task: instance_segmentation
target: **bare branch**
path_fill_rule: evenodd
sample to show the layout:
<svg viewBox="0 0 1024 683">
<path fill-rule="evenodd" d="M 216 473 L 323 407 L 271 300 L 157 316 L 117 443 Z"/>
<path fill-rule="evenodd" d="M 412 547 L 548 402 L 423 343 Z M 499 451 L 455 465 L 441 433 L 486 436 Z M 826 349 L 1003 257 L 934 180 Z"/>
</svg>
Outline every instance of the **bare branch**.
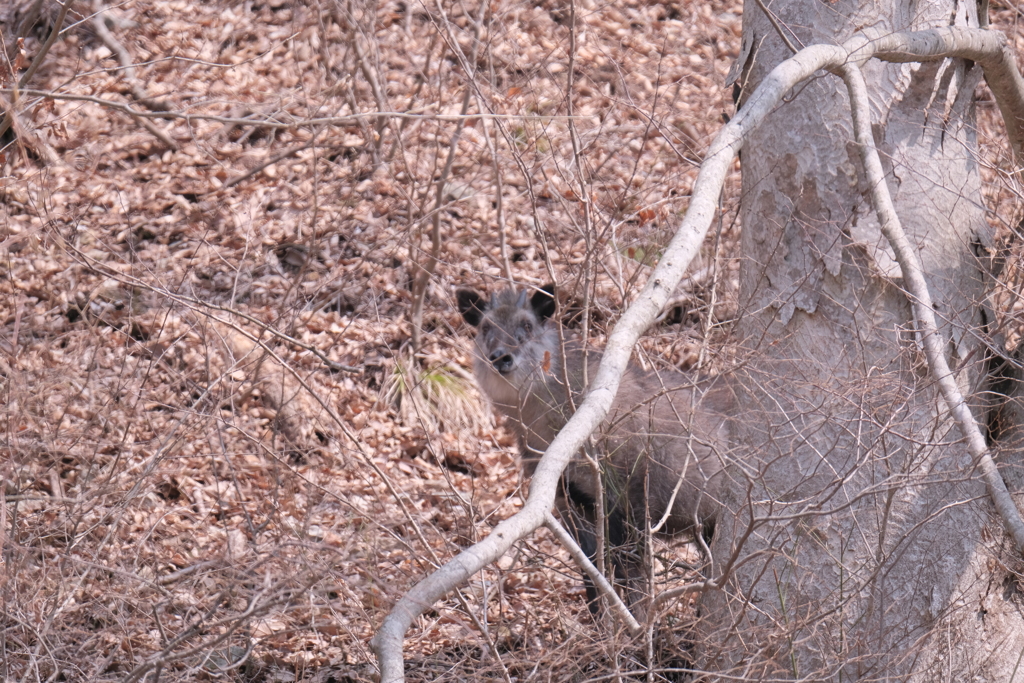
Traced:
<svg viewBox="0 0 1024 683">
<path fill-rule="evenodd" d="M 357 373 L 363 372 L 362 368 L 338 363 L 330 359 L 320 350 L 270 326 L 254 317 L 231 307 L 206 302 L 159 287 L 154 286 L 143 280 L 117 271 L 94 259 L 73 246 L 65 243 L 66 247 L 79 259 L 82 264 L 109 278 L 130 286 L 151 291 L 169 300 L 184 304 L 196 310 L 216 310 L 238 317 L 254 325 L 260 330 L 299 348 L 308 351 L 318 358 L 325 366 L 334 371 Z M 243 333 L 252 341 L 257 342 L 259 338 L 247 332 Z"/>
<path fill-rule="evenodd" d="M 532 119 L 540 121 L 565 120 L 570 117 L 562 115 L 502 114 L 483 112 L 463 115 L 455 114 L 434 114 L 424 111 L 428 106 L 405 112 L 389 111 L 362 112 L 343 116 L 323 117 L 290 121 L 270 121 L 236 117 L 204 114 L 192 114 L 170 111 L 153 112 L 134 108 L 127 104 L 94 96 L 30 89 L 0 88 L 0 95 L 20 95 L 65 101 L 83 101 L 106 107 L 131 115 L 145 118 L 176 119 L 191 123 L 198 121 L 209 121 L 231 125 L 280 130 L 292 130 L 298 128 L 317 128 L 321 126 L 347 126 L 366 119 L 387 118 L 454 122 L 486 118 L 492 120 L 527 120 Z"/>
<path fill-rule="evenodd" d="M 798 50 L 785 33 L 779 21 L 773 12 L 769 10 L 764 1 L 765 0 L 756 0 L 759 7 L 764 13 L 779 36 L 788 49 L 795 54 Z"/>
<path fill-rule="evenodd" d="M 643 630 L 643 626 L 633 616 L 602 572 L 592 563 L 590 559 L 556 517 L 549 511 L 545 517 L 545 525 L 568 551 L 581 569 L 586 572 L 595 585 L 606 597 L 610 603 L 612 612 L 626 625 L 631 635 L 637 635 Z"/>
<path fill-rule="evenodd" d="M 92 18 L 92 24 L 97 35 L 106 46 L 116 55 L 122 68 L 122 72 L 136 101 L 154 111 L 165 111 L 170 107 L 165 101 L 153 99 L 145 90 L 137 78 L 133 61 L 126 48 L 115 38 L 106 25 L 107 15 L 101 0 L 94 0 L 94 8 L 95 12 Z M 180 146 L 163 131 L 156 127 L 154 123 L 144 118 L 133 116 L 134 120 L 152 134 L 163 142 L 169 149 L 178 150 Z"/>
<path fill-rule="evenodd" d="M 116 55 L 121 66 L 121 71 L 135 100 L 152 111 L 165 111 L 169 109 L 169 105 L 166 101 L 152 99 L 145 90 L 137 77 L 133 60 L 127 50 L 114 36 L 107 27 L 107 13 L 100 0 L 94 0 L 94 14 L 92 18 L 92 25 L 101 41 Z"/>
<path fill-rule="evenodd" d="M 46 55 L 56 40 L 62 30 L 64 21 L 68 12 L 73 4 L 74 0 L 65 0 L 62 4 L 51 31 L 47 37 L 29 68 L 22 76 L 19 80 L 19 86 L 24 87 L 31 79 L 42 65 Z M 0 134 L 5 131 L 0 130 Z"/>
<path fill-rule="evenodd" d="M 46 55 L 56 40 L 62 28 L 64 20 L 74 0 L 65 0 L 55 20 L 50 33 L 38 52 L 31 65 L 18 82 L 19 89 L 27 84 L 44 62 Z M 0 135 L 4 135 L 13 123 L 14 112 L 12 106 L 7 106 L 7 113 L 0 125 Z M 15 104 L 18 97 L 18 90 L 13 88 L 10 94 Z"/>
<path fill-rule="evenodd" d="M 212 194 L 229 188 L 261 172 L 266 168 L 275 164 L 284 159 L 292 157 L 302 151 L 315 145 L 320 134 L 325 129 L 321 128 L 308 141 L 291 147 L 278 153 L 244 173 L 229 179 L 221 186 L 207 193 Z"/>
<path fill-rule="evenodd" d="M 416 242 L 413 246 L 413 260 L 416 273 L 411 288 L 412 302 L 409 316 L 412 330 L 412 350 L 414 354 L 420 351 L 422 344 L 423 322 L 423 310 L 426 298 L 427 288 L 436 269 L 441 250 L 441 213 L 440 209 L 444 202 L 445 192 L 454 162 L 466 119 L 459 119 L 451 138 L 445 163 L 436 182 L 435 197 L 430 234 L 430 249 L 425 256 L 424 263 L 414 256 L 419 247 L 419 235 L 417 229 Z M 467 70 L 465 74 L 467 81 L 460 110 L 460 116 L 464 117 L 469 110 L 473 92 L 472 83 L 476 72 Z M 487 4 L 483 3 L 480 8 L 481 16 L 474 22 L 473 47 L 470 64 L 475 64 L 478 44 L 478 38 L 483 17 Z"/>
</svg>

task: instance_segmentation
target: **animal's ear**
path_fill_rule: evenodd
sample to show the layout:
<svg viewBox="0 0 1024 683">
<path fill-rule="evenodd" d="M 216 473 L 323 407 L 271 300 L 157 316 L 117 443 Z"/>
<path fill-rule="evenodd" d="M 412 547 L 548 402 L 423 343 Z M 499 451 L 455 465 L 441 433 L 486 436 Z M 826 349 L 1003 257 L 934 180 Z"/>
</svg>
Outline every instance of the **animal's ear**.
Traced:
<svg viewBox="0 0 1024 683">
<path fill-rule="evenodd" d="M 545 320 L 554 315 L 556 309 L 555 288 L 555 283 L 548 283 L 542 287 L 531 297 L 530 304 L 535 313 L 540 320 Z"/>
<path fill-rule="evenodd" d="M 487 302 L 479 293 L 471 289 L 458 289 L 456 292 L 457 303 L 459 311 L 466 322 L 475 327 L 479 325 L 487 308 Z"/>
</svg>

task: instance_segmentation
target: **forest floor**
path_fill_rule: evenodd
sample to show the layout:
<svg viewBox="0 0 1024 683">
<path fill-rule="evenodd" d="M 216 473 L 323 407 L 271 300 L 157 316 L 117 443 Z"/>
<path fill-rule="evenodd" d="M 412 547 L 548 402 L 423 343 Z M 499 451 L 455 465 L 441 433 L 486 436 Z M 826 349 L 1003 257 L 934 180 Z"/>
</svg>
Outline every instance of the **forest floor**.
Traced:
<svg viewBox="0 0 1024 683">
<path fill-rule="evenodd" d="M 700 159 L 733 106 L 726 78 L 741 43 L 740 1 L 578 3 L 573 54 L 570 5 L 555 2 L 413 5 L 403 2 L 126 0 L 108 7 L 74 2 L 65 17 L 54 2 L 32 17 L 32 2 L 14 2 L 0 12 L 9 63 L 0 67 L 3 110 L 14 100 L 11 76 L 40 64 L 17 94 L 13 127 L 0 138 L 0 675 L 3 681 L 376 680 L 369 639 L 402 592 L 518 509 L 524 495 L 514 443 L 472 386 L 469 335 L 453 306 L 455 286 L 495 291 L 509 275 L 522 287 L 559 280 L 569 318 L 586 301 L 588 334 L 598 339 L 637 292 L 685 210 Z M 586 610 L 580 578 L 567 554 L 542 531 L 416 621 L 405 642 L 409 680 L 623 680 L 655 670 L 658 680 L 677 680 L 684 672 L 693 606 L 684 601 L 671 608 L 654 639 L 633 641 Z M 667 317 L 641 343 L 639 362 L 687 369 L 716 367 L 736 313 L 739 163 L 724 195 L 722 217 Z M 998 115 L 983 85 L 978 91 L 987 194 L 996 226 L 1005 231 L 1018 211 Z M 659 546 L 664 583 L 685 580 L 688 548 Z M 422 343 L 414 349 L 415 284 L 434 255 L 437 265 L 425 282 Z M 993 22 L 1021 46 L 1018 13 L 999 4 Z M 59 19 L 60 39 L 42 47 Z M 569 119 L 567 75 L 574 75 Z"/>
</svg>

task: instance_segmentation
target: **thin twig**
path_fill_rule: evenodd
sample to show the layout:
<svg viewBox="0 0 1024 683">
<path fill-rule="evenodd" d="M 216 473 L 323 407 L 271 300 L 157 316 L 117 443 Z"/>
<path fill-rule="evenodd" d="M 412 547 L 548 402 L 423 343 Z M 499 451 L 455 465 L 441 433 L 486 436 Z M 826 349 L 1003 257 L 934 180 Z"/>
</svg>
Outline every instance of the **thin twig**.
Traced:
<svg viewBox="0 0 1024 683">
<path fill-rule="evenodd" d="M 94 13 L 92 19 L 92 25 L 101 41 L 116 55 L 123 75 L 135 100 L 152 111 L 167 111 L 171 107 L 167 101 L 154 99 L 145 90 L 137 77 L 135 65 L 128 51 L 116 38 L 107 27 L 107 13 L 102 4 L 102 0 L 94 0 L 93 5 Z"/>
<path fill-rule="evenodd" d="M 785 34 L 778 20 L 772 12 L 768 9 L 763 0 L 755 0 L 759 7 L 764 13 L 788 49 L 794 54 L 799 51 Z"/>
<path fill-rule="evenodd" d="M 643 626 L 639 623 L 619 596 L 602 571 L 597 568 L 573 537 L 564 527 L 554 515 L 549 511 L 545 518 L 545 526 L 551 531 L 562 546 L 566 548 L 572 558 L 588 576 L 609 602 L 612 612 L 627 628 L 631 635 L 637 635 L 643 630 Z"/>
<path fill-rule="evenodd" d="M 40 68 L 48 52 L 56 40 L 63 25 L 64 20 L 74 0 L 65 0 L 54 22 L 54 26 L 30 66 L 18 81 L 18 88 L 11 89 L 12 106 L 6 107 L 8 111 L 0 125 L 0 136 L 7 132 L 12 124 L 14 115 L 13 106 L 17 104 L 18 98 L 18 89 L 24 87 Z"/>
<path fill-rule="evenodd" d="M 276 329 L 252 316 L 230 307 L 210 303 L 152 285 L 143 280 L 119 272 L 92 258 L 69 244 L 65 244 L 67 248 L 74 253 L 82 264 L 91 269 L 123 284 L 147 290 L 173 301 L 186 304 L 199 310 L 207 309 L 224 312 L 242 319 L 258 327 L 261 332 L 265 332 L 292 345 L 312 353 L 326 366 L 333 371 L 356 373 L 364 372 L 362 368 L 334 362 L 318 349 Z M 248 332 L 242 333 L 252 341 L 258 341 L 258 337 Z"/>
<path fill-rule="evenodd" d="M 106 26 L 106 13 L 101 0 L 93 0 L 94 14 L 92 18 L 92 25 L 98 37 L 117 57 L 122 68 L 122 72 L 136 101 L 154 111 L 165 111 L 170 108 L 167 102 L 154 99 L 148 95 L 136 76 L 135 66 L 128 51 L 113 35 Z M 133 114 L 132 118 L 140 125 L 160 140 L 171 150 L 178 150 L 179 146 L 168 134 L 156 127 L 154 123 L 147 119 Z"/>
<path fill-rule="evenodd" d="M 31 79 L 42 65 L 46 55 L 58 37 L 67 14 L 75 0 L 65 0 L 56 18 L 52 29 L 27 71 L 22 76 L 18 82 L 19 87 L 24 87 Z M 5 131 L 0 130 L 0 134 Z"/>
<path fill-rule="evenodd" d="M 290 130 L 298 128 L 318 128 L 322 126 L 344 127 L 365 119 L 375 119 L 379 117 L 447 122 L 457 122 L 461 120 L 473 120 L 485 117 L 492 120 L 534 120 L 546 122 L 569 119 L 564 115 L 510 114 L 478 113 L 464 115 L 454 114 L 433 114 L 421 111 L 432 105 L 427 105 L 417 110 L 401 112 L 395 111 L 383 111 L 361 112 L 342 116 L 301 119 L 290 122 L 257 121 L 247 118 L 202 114 L 189 114 L 173 111 L 155 112 L 136 109 L 127 104 L 100 97 L 31 89 L 0 88 L 0 94 L 9 95 L 18 94 L 46 99 L 89 102 L 143 118 L 175 119 L 190 123 L 197 121 L 209 121 L 231 125 L 280 130 Z"/>
<path fill-rule="evenodd" d="M 0 109 L 7 111 L 4 121 L 10 121 L 10 127 L 13 127 L 18 145 L 24 148 L 29 148 L 49 163 L 54 163 L 57 159 L 55 153 L 44 141 L 39 139 L 35 134 L 27 129 L 22 123 L 19 116 L 15 112 L 15 105 L 0 93 Z"/>
<path fill-rule="evenodd" d="M 369 57 L 364 48 L 360 39 L 365 38 L 369 41 L 368 35 L 372 35 L 372 31 L 362 31 L 351 9 L 343 10 L 340 2 L 336 2 L 334 6 L 334 17 L 339 25 L 347 25 L 350 31 L 351 45 L 355 54 L 357 67 L 369 85 L 378 109 L 384 111 L 390 108 L 385 90 L 381 87 L 379 69 L 375 71 L 371 66 Z M 389 119 L 383 116 L 377 117 L 373 136 L 367 141 L 373 145 L 373 151 L 374 166 L 378 167 L 381 163 L 381 156 L 380 152 L 383 144 L 383 133 Z M 350 89 L 350 105 L 355 112 L 354 97 Z"/>
<path fill-rule="evenodd" d="M 311 139 L 299 145 L 294 146 L 275 155 L 245 173 L 225 181 L 222 186 L 211 191 L 205 194 L 212 194 L 229 188 L 263 171 L 264 169 L 311 147 L 316 143 L 317 137 L 327 128 L 322 128 L 315 132 Z"/>
<path fill-rule="evenodd" d="M 447 158 L 436 182 L 436 189 L 430 235 L 431 243 L 430 251 L 426 255 L 426 263 L 421 263 L 414 252 L 413 261 L 417 272 L 412 285 L 412 301 L 410 315 L 413 354 L 418 353 L 422 344 L 423 312 L 426 296 L 427 287 L 439 261 L 441 246 L 441 213 L 440 208 L 444 202 L 445 191 L 458 149 L 459 142 L 466 121 L 462 118 L 456 125 L 449 146 Z M 466 116 L 472 99 L 475 70 L 463 64 L 467 82 L 460 111 L 460 117 Z M 490 4 L 481 2 L 480 15 L 474 22 L 471 58 L 467 65 L 475 65 L 483 14 Z M 419 249 L 418 241 L 412 245 L 412 249 Z"/>
<path fill-rule="evenodd" d="M 484 138 L 491 156 L 494 175 L 495 193 L 495 214 L 498 230 L 500 262 L 495 262 L 501 270 L 504 277 L 510 285 L 514 284 L 510 259 L 508 252 L 508 232 L 505 218 L 503 192 L 504 194 L 504 187 L 498 152 L 496 143 L 498 131 L 489 125 L 488 119 L 483 122 L 484 130 Z M 483 110 L 483 105 L 478 96 L 478 109 Z M 490 253 L 485 249 L 480 252 L 490 257 Z"/>
</svg>

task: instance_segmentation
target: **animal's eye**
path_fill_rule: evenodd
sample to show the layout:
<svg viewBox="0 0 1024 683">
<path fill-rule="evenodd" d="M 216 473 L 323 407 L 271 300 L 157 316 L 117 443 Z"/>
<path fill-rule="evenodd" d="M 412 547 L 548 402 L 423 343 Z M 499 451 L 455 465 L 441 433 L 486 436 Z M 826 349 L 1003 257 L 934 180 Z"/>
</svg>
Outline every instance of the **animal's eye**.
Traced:
<svg viewBox="0 0 1024 683">
<path fill-rule="evenodd" d="M 525 320 L 522 324 L 522 328 L 523 332 L 527 335 L 531 334 L 533 330 L 533 324 Z"/>
<path fill-rule="evenodd" d="M 480 328 L 480 333 L 486 335 L 491 331 L 492 327 L 489 322 L 485 322 L 481 323 Z"/>
</svg>

